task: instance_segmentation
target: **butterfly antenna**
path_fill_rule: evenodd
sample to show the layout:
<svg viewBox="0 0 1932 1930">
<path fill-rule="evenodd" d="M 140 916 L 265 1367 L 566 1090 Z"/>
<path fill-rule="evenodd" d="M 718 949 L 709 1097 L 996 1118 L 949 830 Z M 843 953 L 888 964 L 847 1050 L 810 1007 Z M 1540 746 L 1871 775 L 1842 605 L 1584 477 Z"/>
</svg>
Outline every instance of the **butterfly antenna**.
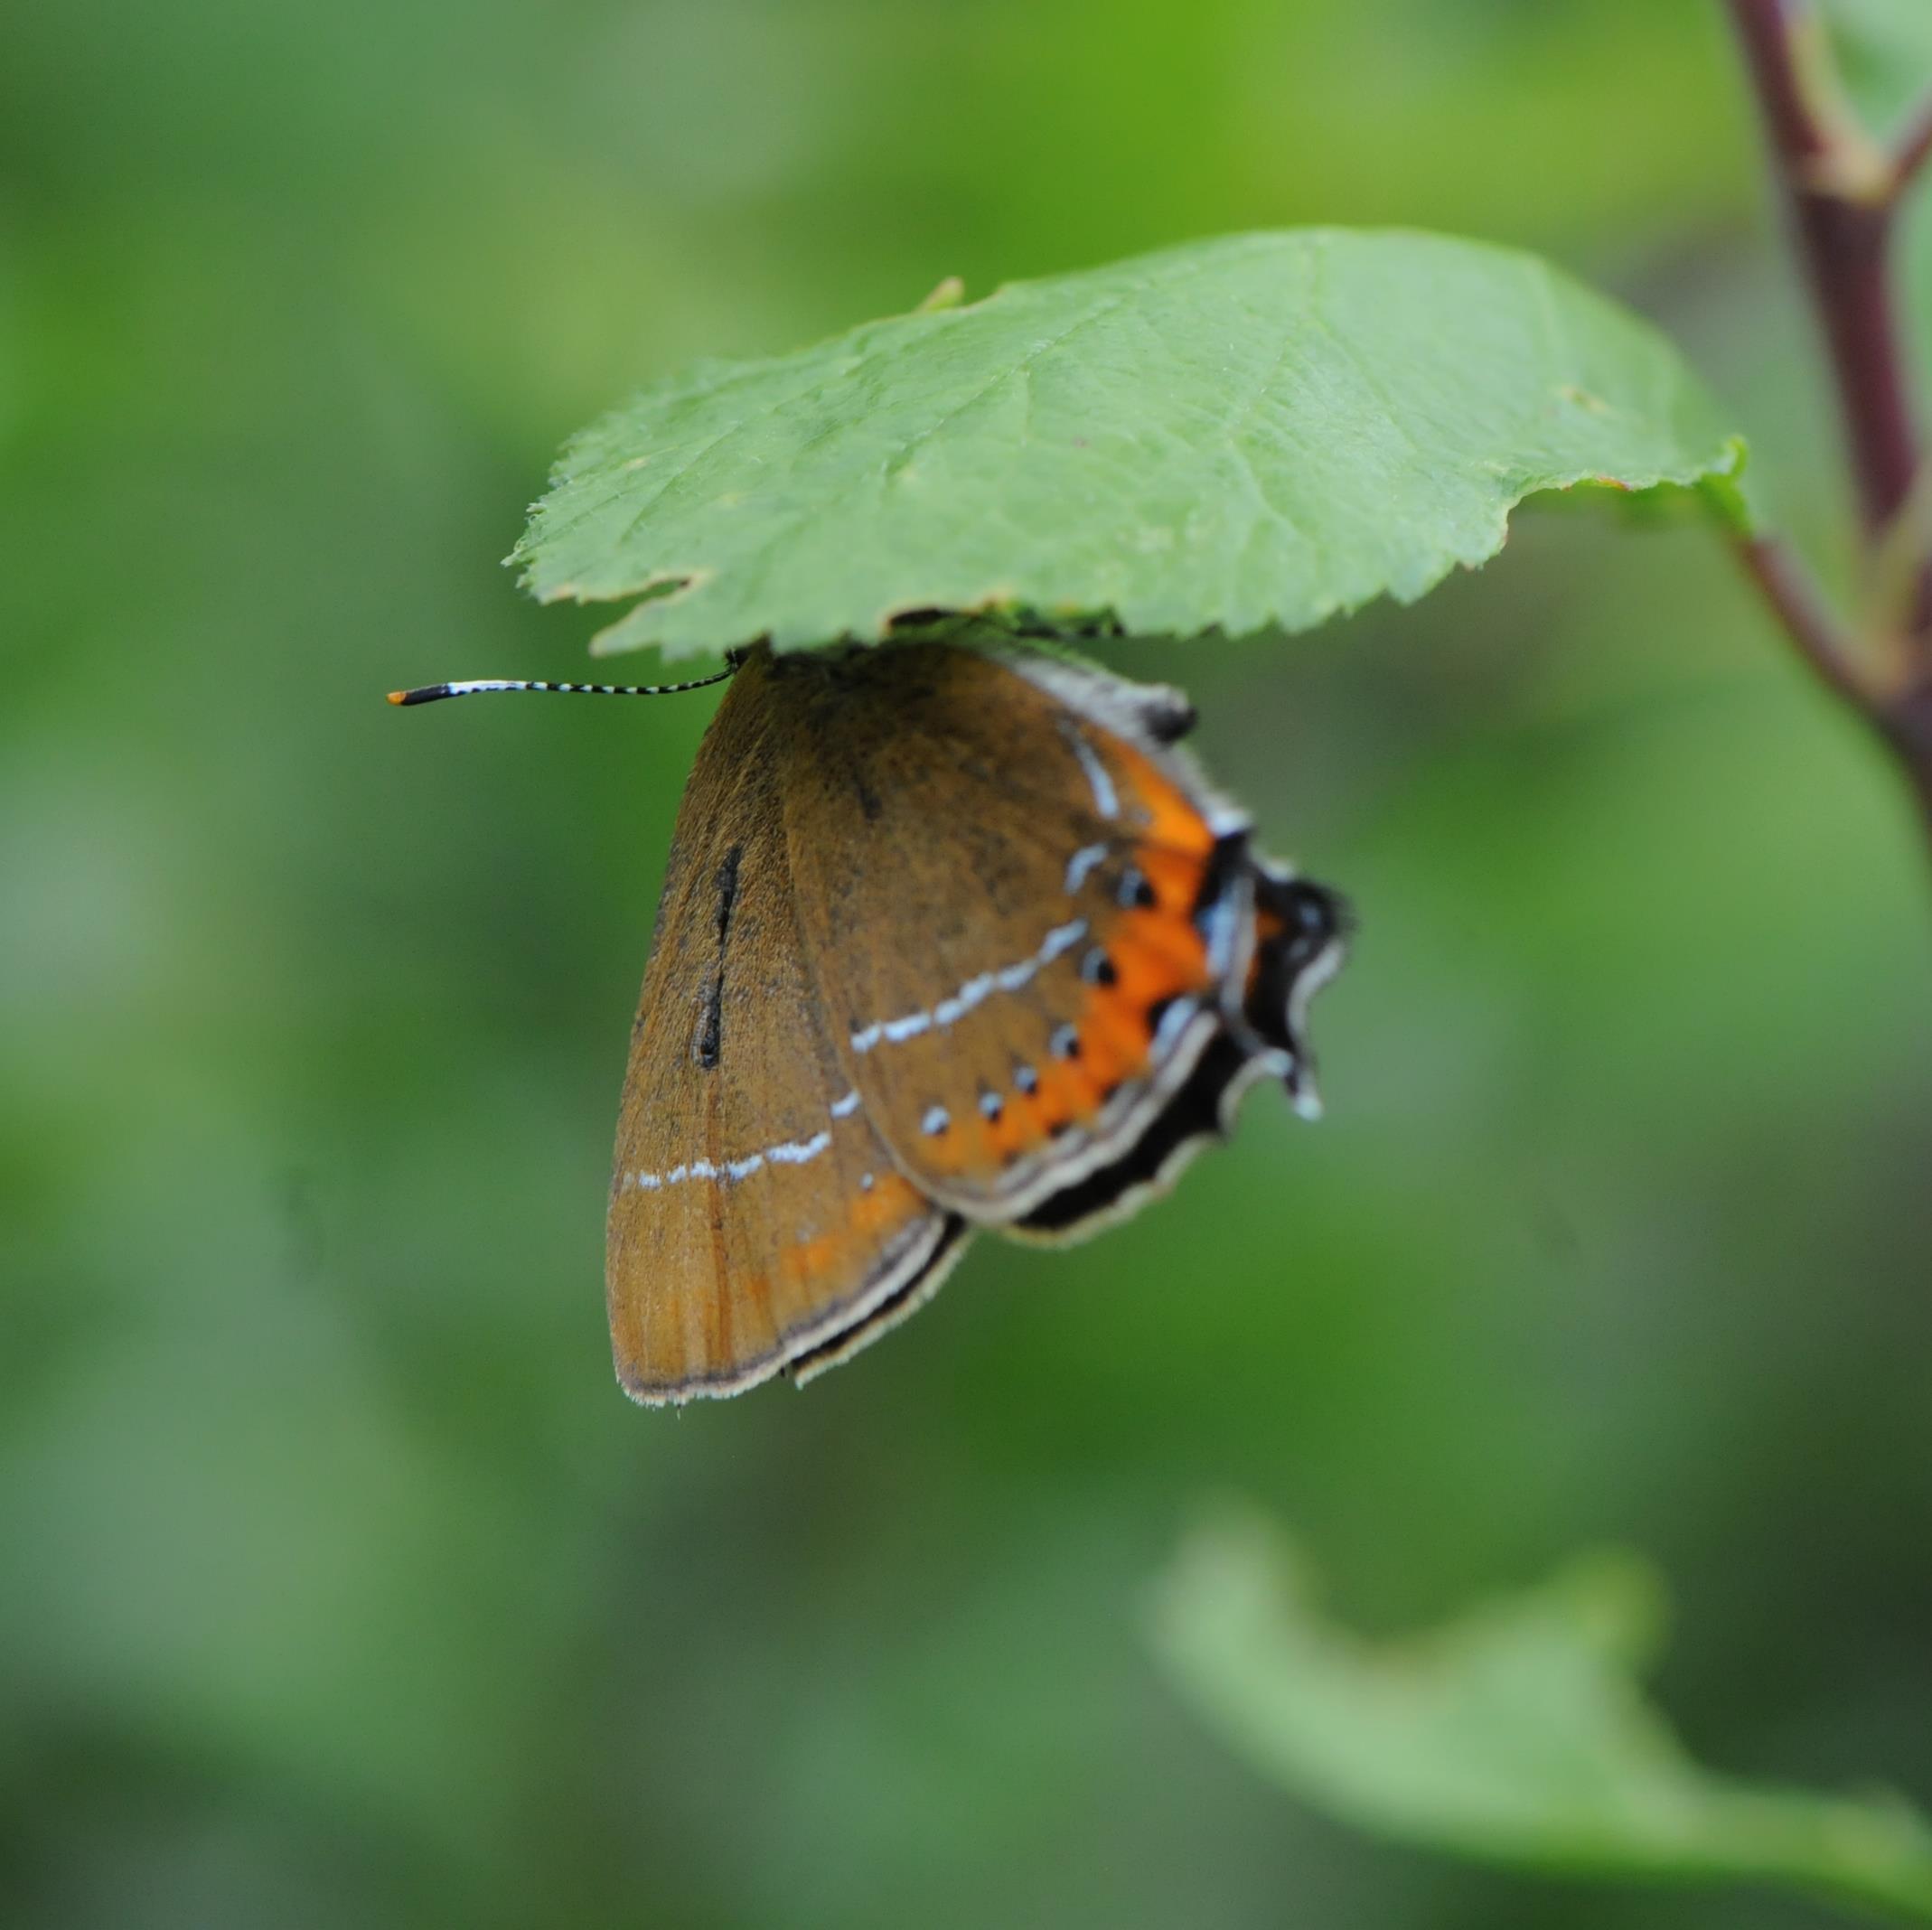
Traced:
<svg viewBox="0 0 1932 1930">
<path fill-rule="evenodd" d="M 388 693 L 388 700 L 393 705 L 410 706 L 447 698 L 489 692 L 519 691 L 615 696 L 657 696 L 677 694 L 706 688 L 732 677 L 738 667 L 735 662 L 715 674 L 688 681 L 661 685 L 632 685 L 626 686 L 524 679 L 476 679 L 436 684 Z"/>
</svg>

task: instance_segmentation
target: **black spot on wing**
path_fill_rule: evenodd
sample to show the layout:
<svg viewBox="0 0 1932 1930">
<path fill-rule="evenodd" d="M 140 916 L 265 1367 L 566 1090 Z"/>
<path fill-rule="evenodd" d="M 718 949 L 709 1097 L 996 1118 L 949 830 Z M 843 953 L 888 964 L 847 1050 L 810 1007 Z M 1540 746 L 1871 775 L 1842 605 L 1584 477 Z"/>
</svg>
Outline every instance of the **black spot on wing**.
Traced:
<svg viewBox="0 0 1932 1930">
<path fill-rule="evenodd" d="M 1197 723 L 1197 714 L 1194 706 L 1177 692 L 1151 693 L 1141 709 L 1142 724 L 1155 742 L 1164 745 L 1172 745 L 1188 735 Z"/>
<path fill-rule="evenodd" d="M 698 1063 L 706 1070 L 715 1069 L 720 1061 L 722 1006 L 727 940 L 737 897 L 743 845 L 733 845 L 721 861 L 717 874 L 717 952 L 713 968 L 706 984 L 694 1054 Z"/>
</svg>

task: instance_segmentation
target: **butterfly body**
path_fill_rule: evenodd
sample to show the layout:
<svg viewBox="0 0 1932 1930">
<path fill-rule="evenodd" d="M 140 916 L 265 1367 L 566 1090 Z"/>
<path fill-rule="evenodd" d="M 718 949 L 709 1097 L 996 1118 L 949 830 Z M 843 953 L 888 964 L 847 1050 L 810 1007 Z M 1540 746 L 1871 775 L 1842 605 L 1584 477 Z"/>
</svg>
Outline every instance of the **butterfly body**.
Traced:
<svg viewBox="0 0 1932 1930">
<path fill-rule="evenodd" d="M 1175 743 L 1193 719 L 1185 699 L 1035 649 L 916 642 L 831 653 L 746 653 L 701 748 L 680 808 L 627 1069 L 609 1212 L 607 1294 L 618 1377 L 633 1397 L 653 1404 L 734 1392 L 783 1371 L 802 1380 L 852 1353 L 931 1296 L 976 1227 L 1050 1241 L 1076 1236 L 1131 1211 L 1226 1124 L 1244 1084 L 1270 1073 L 1311 1101 L 1302 1008 L 1341 959 L 1341 908 L 1333 895 L 1252 852 L 1246 816 L 1217 796 Z"/>
</svg>

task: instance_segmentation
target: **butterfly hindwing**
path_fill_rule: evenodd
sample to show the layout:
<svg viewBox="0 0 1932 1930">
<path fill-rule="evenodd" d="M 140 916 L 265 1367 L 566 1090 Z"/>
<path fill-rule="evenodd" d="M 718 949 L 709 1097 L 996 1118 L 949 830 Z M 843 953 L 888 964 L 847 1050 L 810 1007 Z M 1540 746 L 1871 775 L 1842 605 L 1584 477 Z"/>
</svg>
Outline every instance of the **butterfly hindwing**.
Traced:
<svg viewBox="0 0 1932 1930">
<path fill-rule="evenodd" d="M 1251 937 L 1244 820 L 1215 799 L 1162 737 L 1186 724 L 1182 700 L 1027 651 L 999 655 L 924 644 L 775 663 L 772 714 L 803 943 L 843 1071 L 899 1166 L 923 1193 L 982 1223 L 1008 1223 L 1121 1156 L 1178 1091 L 1222 1025 L 1224 988 L 1240 981 Z"/>
</svg>

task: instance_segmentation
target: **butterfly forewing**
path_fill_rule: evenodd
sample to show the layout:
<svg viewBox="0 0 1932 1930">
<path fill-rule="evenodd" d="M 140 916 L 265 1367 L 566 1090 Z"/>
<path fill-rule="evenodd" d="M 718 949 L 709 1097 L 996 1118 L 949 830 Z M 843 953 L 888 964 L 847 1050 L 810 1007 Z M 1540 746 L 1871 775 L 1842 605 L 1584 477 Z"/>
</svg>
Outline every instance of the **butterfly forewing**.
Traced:
<svg viewBox="0 0 1932 1930">
<path fill-rule="evenodd" d="M 793 908 L 770 723 L 754 666 L 733 686 L 707 736 L 680 807 L 655 942 L 633 1032 L 619 1127 L 608 1225 L 607 1296 L 618 1376 L 633 1397 L 656 1402 L 736 1391 L 802 1358 L 854 1345 L 930 1287 L 959 1232 L 898 1170 L 842 1073 L 839 1051 L 818 1017 Z"/>
</svg>

